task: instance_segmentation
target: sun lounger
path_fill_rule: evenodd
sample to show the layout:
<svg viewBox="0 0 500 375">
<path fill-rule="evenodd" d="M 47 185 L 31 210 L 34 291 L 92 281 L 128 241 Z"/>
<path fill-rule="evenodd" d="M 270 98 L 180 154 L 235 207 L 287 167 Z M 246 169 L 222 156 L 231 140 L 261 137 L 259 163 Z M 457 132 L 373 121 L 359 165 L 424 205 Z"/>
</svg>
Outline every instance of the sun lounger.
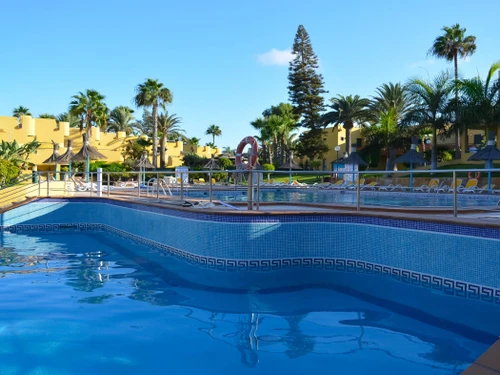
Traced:
<svg viewBox="0 0 500 375">
<path fill-rule="evenodd" d="M 321 189 L 327 188 L 332 184 L 328 182 L 323 182 L 321 183 L 315 183 L 310 187 Z"/>
<path fill-rule="evenodd" d="M 296 180 L 295 180 L 290 183 L 291 186 L 300 187 L 306 187 L 309 186 L 305 183 L 301 183 Z"/>
<path fill-rule="evenodd" d="M 439 187 L 436 191 L 437 192 L 441 192 L 439 191 L 446 192 L 453 192 L 455 188 L 455 181 L 452 181 L 451 185 L 444 185 Z M 459 191 L 462 187 L 462 179 L 456 179 L 456 182 L 459 190 L 456 191 Z"/>
<path fill-rule="evenodd" d="M 326 188 L 336 190 L 343 189 L 345 188 L 344 181 L 345 180 L 339 180 L 334 184 L 329 184 L 331 185 Z"/>
<path fill-rule="evenodd" d="M 440 183 L 439 179 L 435 178 L 436 179 L 431 179 L 428 184 L 429 185 L 425 185 L 425 184 L 418 187 L 414 188 L 414 191 L 427 192 L 432 192 L 433 190 L 435 191 L 441 187 L 442 183 Z"/>
<path fill-rule="evenodd" d="M 485 191 L 493 190 L 494 189 L 496 185 L 495 184 L 491 184 L 489 187 L 488 184 L 486 184 L 481 187 L 475 186 L 474 186 L 470 188 L 466 191 L 464 188 L 464 192 L 468 192 L 476 193 L 479 194 Z"/>
<path fill-rule="evenodd" d="M 371 190 L 375 190 L 377 183 L 377 182 L 373 181 L 375 182 L 370 182 L 370 183 L 365 185 L 361 187 L 361 190 L 365 190 L 367 189 Z"/>
<path fill-rule="evenodd" d="M 345 187 L 348 189 L 353 190 L 357 189 L 358 182 L 356 181 L 352 183 L 351 183 Z M 362 189 L 365 185 L 365 179 L 361 179 L 360 182 L 360 186 Z"/>
<path fill-rule="evenodd" d="M 409 187 L 399 184 L 393 185 L 395 184 L 388 184 L 390 185 L 381 186 L 377 186 L 377 189 L 380 191 L 390 191 L 401 190 L 405 190 L 409 189 Z"/>
<path fill-rule="evenodd" d="M 457 189 L 458 192 L 471 193 L 473 193 L 476 188 L 477 188 L 478 180 L 476 179 L 469 179 L 466 185 L 463 189 Z"/>
</svg>

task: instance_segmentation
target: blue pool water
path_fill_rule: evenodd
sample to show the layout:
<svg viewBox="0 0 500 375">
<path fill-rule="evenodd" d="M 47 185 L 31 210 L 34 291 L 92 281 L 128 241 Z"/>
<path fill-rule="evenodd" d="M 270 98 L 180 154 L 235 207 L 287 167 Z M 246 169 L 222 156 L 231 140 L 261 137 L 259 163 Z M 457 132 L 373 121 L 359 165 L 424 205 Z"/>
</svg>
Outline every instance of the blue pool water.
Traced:
<svg viewBox="0 0 500 375">
<path fill-rule="evenodd" d="M 343 191 L 308 189 L 274 189 L 270 190 L 262 189 L 260 193 L 260 200 L 263 202 L 292 202 L 315 203 L 327 203 L 355 205 L 357 197 L 355 191 Z M 437 194 L 415 193 L 417 194 L 384 192 L 361 191 L 361 205 L 388 206 L 450 207 L 453 207 L 453 195 L 441 193 Z M 458 195 L 458 207 L 493 206 L 500 200 L 500 196 L 489 196 L 476 194 Z M 214 190 L 213 195 L 214 199 L 231 202 L 247 201 L 247 192 L 242 190 L 236 191 L 220 191 Z M 208 191 L 190 190 L 185 193 L 185 197 L 196 198 L 204 198 L 208 197 Z M 178 190 L 172 193 L 178 195 Z"/>
<path fill-rule="evenodd" d="M 137 244 L 105 232 L 90 232 L 13 234 L 6 232 L 0 235 L 0 374 L 64 375 L 69 374 L 277 374 L 281 373 L 296 374 L 312 373 L 323 374 L 459 374 L 495 341 L 495 333 L 454 323 L 453 315 L 460 311 L 450 312 L 450 320 L 436 319 L 426 313 L 427 297 L 413 297 L 412 307 L 395 304 L 364 294 L 362 290 L 345 288 L 336 284 L 336 273 L 329 273 L 322 281 L 308 282 L 309 275 L 318 275 L 317 271 L 294 269 L 275 278 L 271 272 L 228 272 L 203 270 L 160 251 Z M 304 288 L 286 288 L 287 279 L 300 278 L 304 281 Z M 227 288 L 204 286 L 209 279 L 226 280 Z M 492 305 L 468 301 L 478 316 L 483 308 L 491 309 Z M 398 288 L 386 288 L 404 295 L 412 294 L 410 286 L 398 284 Z M 448 297 L 443 302 L 443 310 L 459 297 Z M 498 315 L 486 315 L 481 319 L 485 326 Z"/>
</svg>

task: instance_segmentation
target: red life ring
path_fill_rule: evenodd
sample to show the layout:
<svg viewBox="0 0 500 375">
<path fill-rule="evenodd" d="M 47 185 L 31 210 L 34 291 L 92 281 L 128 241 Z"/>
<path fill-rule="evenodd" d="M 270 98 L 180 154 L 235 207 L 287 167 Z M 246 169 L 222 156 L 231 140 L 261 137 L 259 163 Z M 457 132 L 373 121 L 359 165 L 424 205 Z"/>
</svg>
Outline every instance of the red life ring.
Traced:
<svg viewBox="0 0 500 375">
<path fill-rule="evenodd" d="M 242 165 L 242 153 L 247 144 L 251 146 L 251 152 L 246 169 L 250 169 L 254 167 L 257 163 L 258 157 L 258 144 L 255 138 L 251 136 L 247 136 L 240 142 L 236 150 L 235 163 L 237 167 Z"/>
<path fill-rule="evenodd" d="M 469 172 L 468 174 L 468 178 L 471 179 L 473 178 L 478 179 L 480 178 L 480 172 L 476 172 L 475 175 L 475 177 L 472 177 L 472 172 Z"/>
</svg>

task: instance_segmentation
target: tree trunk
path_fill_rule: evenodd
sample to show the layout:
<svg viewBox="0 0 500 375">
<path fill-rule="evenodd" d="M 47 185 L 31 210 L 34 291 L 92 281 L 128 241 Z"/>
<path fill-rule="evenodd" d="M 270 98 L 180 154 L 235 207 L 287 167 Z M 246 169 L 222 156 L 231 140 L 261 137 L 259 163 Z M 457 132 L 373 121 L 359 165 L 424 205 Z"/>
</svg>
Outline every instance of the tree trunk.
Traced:
<svg viewBox="0 0 500 375">
<path fill-rule="evenodd" d="M 162 134 L 162 136 L 160 140 L 160 168 L 165 168 L 166 166 L 166 151 L 165 153 L 166 144 L 167 134 Z"/>
<path fill-rule="evenodd" d="M 436 170 L 437 168 L 437 130 L 436 126 L 433 126 L 433 138 L 432 142 L 431 159 L 431 170 Z"/>
<path fill-rule="evenodd" d="M 348 155 L 352 154 L 351 153 L 352 148 L 351 147 L 351 131 L 353 127 L 353 124 L 349 123 L 345 123 L 344 126 L 344 127 L 346 131 L 346 146 L 345 148 Z"/>
<path fill-rule="evenodd" d="M 90 137 L 92 133 L 91 119 L 92 115 L 90 111 L 87 111 L 86 113 L 85 124 L 85 128 L 87 135 L 89 143 L 90 141 Z"/>
<path fill-rule="evenodd" d="M 277 157 L 278 155 L 278 145 L 277 138 L 275 135 L 273 138 L 273 153 L 274 157 Z M 283 163 L 283 159 L 281 157 L 280 162 Z"/>
<path fill-rule="evenodd" d="M 389 150 L 389 164 L 390 170 L 397 171 L 397 164 L 395 163 L 396 157 L 396 150 L 394 147 L 390 147 Z"/>
<path fill-rule="evenodd" d="M 455 123 L 456 121 L 455 128 L 455 159 L 461 159 L 460 140 L 460 131 L 459 106 L 458 81 L 458 59 L 456 53 L 454 57 L 455 80 L 455 98 L 456 102 L 455 115 Z"/>
<path fill-rule="evenodd" d="M 215 145 L 215 134 L 212 134 L 213 138 L 213 142 L 212 143 L 214 147 Z"/>
<path fill-rule="evenodd" d="M 157 164 L 157 139 L 158 119 L 157 113 L 158 111 L 158 105 L 155 101 L 152 108 L 153 126 L 152 142 L 153 152 L 152 151 L 153 158 L 152 163 L 155 167 L 159 166 Z"/>
</svg>

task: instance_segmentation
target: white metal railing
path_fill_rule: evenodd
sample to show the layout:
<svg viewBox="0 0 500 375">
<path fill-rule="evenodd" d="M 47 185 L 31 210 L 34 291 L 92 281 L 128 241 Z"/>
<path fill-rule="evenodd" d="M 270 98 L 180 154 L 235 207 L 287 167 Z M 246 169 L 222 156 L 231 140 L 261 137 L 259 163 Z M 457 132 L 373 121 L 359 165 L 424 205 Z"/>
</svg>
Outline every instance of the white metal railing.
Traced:
<svg viewBox="0 0 500 375">
<path fill-rule="evenodd" d="M 363 177 L 394 182 L 402 178 L 411 178 L 423 176 L 429 178 L 440 178 L 444 176 L 449 182 L 449 186 L 457 186 L 458 176 L 476 177 L 478 173 L 487 175 L 488 186 L 493 186 L 491 174 L 500 174 L 500 168 L 492 169 L 440 170 L 384 171 L 266 171 L 225 170 L 221 171 L 206 170 L 181 172 L 168 171 L 158 172 L 131 171 L 127 172 L 89 172 L 89 181 L 62 173 L 65 187 L 61 188 L 61 183 L 50 177 L 52 172 L 34 172 L 33 180 L 38 183 L 38 196 L 53 196 L 62 190 L 66 192 L 71 189 L 77 192 L 99 197 L 115 194 L 124 194 L 141 198 L 155 198 L 159 201 L 164 197 L 177 195 L 182 200 L 192 192 L 207 191 L 209 201 L 212 202 L 214 189 L 212 177 L 215 173 L 222 173 L 227 174 L 223 184 L 217 183 L 216 190 L 229 191 L 245 191 L 247 195 L 246 205 L 248 210 L 259 210 L 261 202 L 260 197 L 260 191 L 264 184 L 264 175 L 269 173 L 275 177 L 294 174 L 294 178 L 317 175 L 319 179 L 327 176 L 330 181 L 342 175 L 348 175 L 353 182 L 350 186 L 350 191 L 355 190 L 355 205 L 349 205 L 359 211 L 363 208 L 361 196 L 366 189 L 362 184 Z M 452 193 L 452 202 L 453 215 L 457 217 L 459 210 L 458 199 L 460 192 L 456 188 L 450 189 Z M 265 189 L 299 187 L 294 185 L 284 184 L 277 186 L 266 184 Z M 498 191 L 492 188 L 480 191 L 488 196 L 500 192 L 500 186 Z M 193 177 L 202 175 L 208 176 L 207 181 L 203 183 L 196 183 L 197 179 Z M 410 192 L 415 192 L 417 187 L 406 189 Z M 495 204 L 500 201 L 496 201 L 492 206 L 499 207 Z M 309 184 L 309 188 L 314 186 Z"/>
</svg>

